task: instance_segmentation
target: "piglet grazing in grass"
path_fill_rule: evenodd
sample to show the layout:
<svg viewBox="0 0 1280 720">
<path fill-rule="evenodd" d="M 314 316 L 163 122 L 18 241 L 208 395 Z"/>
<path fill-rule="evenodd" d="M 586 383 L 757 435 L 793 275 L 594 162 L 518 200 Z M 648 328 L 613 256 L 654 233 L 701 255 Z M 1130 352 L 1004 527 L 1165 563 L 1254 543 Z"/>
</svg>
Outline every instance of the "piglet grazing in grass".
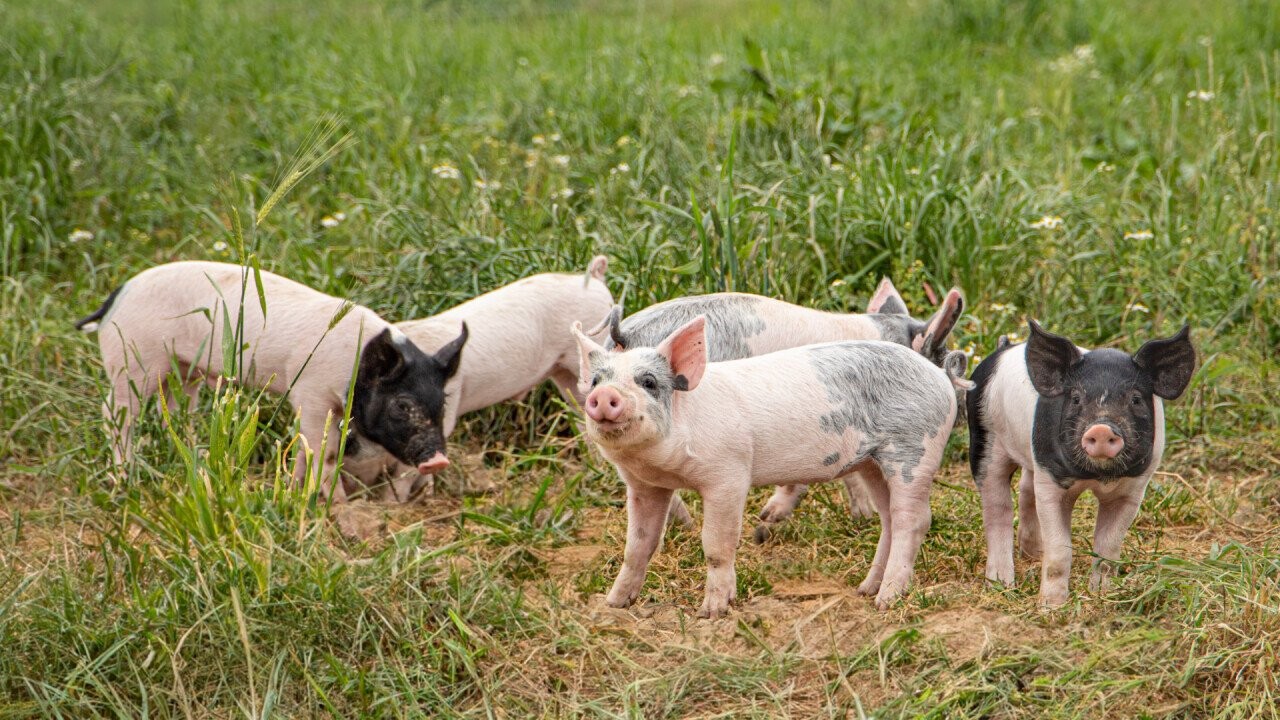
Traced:
<svg viewBox="0 0 1280 720">
<path fill-rule="evenodd" d="M 578 375 L 577 349 L 572 337 L 562 330 L 574 322 L 597 324 L 611 309 L 614 301 L 604 281 L 608 263 L 603 254 L 590 260 L 585 274 L 545 273 L 531 276 L 492 291 L 432 317 L 398 323 L 396 327 L 419 347 L 430 352 L 451 342 L 460 323 L 470 328 L 467 350 L 446 388 L 446 400 L 440 425 L 446 438 L 451 434 L 460 415 L 524 395 L 545 380 L 551 379 L 564 396 L 580 405 L 583 399 L 577 391 Z M 421 488 L 430 487 L 430 476 L 420 474 L 413 464 L 396 463 L 390 453 L 361 455 L 358 462 L 375 466 L 369 470 L 374 474 L 386 467 L 393 473 L 392 488 L 397 500 L 406 501 Z"/>
<path fill-rule="evenodd" d="M 1014 581 L 1012 502 L 1009 485 L 1014 469 L 1023 468 L 1019 488 L 1019 543 L 1024 556 L 1042 556 L 1040 605 L 1057 608 L 1067 602 L 1072 553 L 1070 519 L 1075 500 L 1088 489 L 1099 501 L 1093 551 L 1104 560 L 1118 560 L 1124 538 L 1137 513 L 1149 481 L 1161 459 L 1165 441 L 1162 400 L 1177 399 L 1188 386 L 1197 362 L 1186 325 L 1173 337 L 1148 341 L 1133 356 L 1115 349 L 1083 350 L 1064 337 L 1048 333 L 1032 320 L 1026 344 L 1004 345 L 980 364 L 973 373 L 975 388 L 968 395 L 971 469 L 980 492 L 988 550 L 986 577 L 995 583 L 1010 584 Z M 1104 590 L 1114 569 L 1109 564 L 1095 561 L 1089 583 L 1090 591 Z"/>
<path fill-rule="evenodd" d="M 877 607 L 885 608 L 908 589 L 916 555 L 930 523 L 929 493 L 957 412 L 952 378 L 919 354 L 899 345 L 872 341 L 811 345 L 740 360 L 708 363 L 705 316 L 698 315 L 651 347 L 609 351 L 575 328 L 586 395 L 587 435 L 617 468 L 626 485 L 628 526 L 623 566 L 605 602 L 623 608 L 637 599 L 649 561 L 662 536 L 673 490 L 694 490 L 702 496 L 704 507 L 702 538 L 708 569 L 705 598 L 698 616 L 717 617 L 725 614 L 736 592 L 735 555 L 748 491 L 752 486 L 818 482 L 840 478 L 849 484 L 857 470 L 881 518 L 882 533 L 870 569 L 858 592 L 876 596 Z"/>
<path fill-rule="evenodd" d="M 97 332 L 110 387 L 106 410 L 118 464 L 131 457 L 131 430 L 143 401 L 163 388 L 167 403 L 174 404 L 176 389 L 164 381 L 172 369 L 177 371 L 184 393 L 194 397 L 200 385 L 230 374 L 235 382 L 285 394 L 299 416 L 303 449 L 318 453 L 324 440 L 322 486 L 337 502 L 346 499 L 343 483 L 335 478 L 339 439 L 337 432 L 355 367 L 349 452 L 355 454 L 361 444 L 374 443 L 421 473 L 437 472 L 448 465 L 442 422 L 445 383 L 457 370 L 468 335 L 466 325 L 456 325 L 453 338 L 429 355 L 371 310 L 324 294 L 270 272 L 256 273 L 243 266 L 210 262 L 177 262 L 146 269 L 117 289 L 96 312 L 77 323 L 79 329 Z M 305 456 L 295 466 L 300 479 L 308 469 Z"/>
<path fill-rule="evenodd" d="M 809 344 L 853 340 L 882 340 L 910 347 L 939 366 L 946 355 L 949 336 L 964 309 L 964 298 L 956 287 L 947 293 L 936 312 L 926 322 L 910 317 L 905 301 L 889 279 L 884 277 L 868 304 L 866 314 L 825 312 L 762 296 L 739 293 L 721 293 L 679 298 L 652 305 L 622 320 L 620 308 L 610 319 L 609 347 L 652 347 L 696 315 L 705 315 L 707 351 L 709 362 L 741 359 Z M 779 485 L 760 513 L 761 523 L 754 532 L 756 540 L 762 542 L 769 536 L 772 527 L 789 517 L 808 488 L 804 484 Z M 875 508 L 856 482 L 850 486 L 850 499 L 855 516 L 869 516 Z M 672 518 L 688 525 L 693 522 L 678 495 L 673 498 Z"/>
</svg>

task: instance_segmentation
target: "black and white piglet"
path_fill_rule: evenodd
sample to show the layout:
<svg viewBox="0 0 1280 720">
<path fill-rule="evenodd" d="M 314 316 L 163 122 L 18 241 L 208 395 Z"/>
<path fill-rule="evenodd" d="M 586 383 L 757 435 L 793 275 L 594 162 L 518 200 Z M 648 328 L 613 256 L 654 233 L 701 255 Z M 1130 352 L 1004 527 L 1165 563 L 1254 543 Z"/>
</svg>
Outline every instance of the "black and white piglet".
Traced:
<svg viewBox="0 0 1280 720">
<path fill-rule="evenodd" d="M 1025 344 L 1003 345 L 975 369 L 967 399 L 970 434 L 970 464 L 981 498 L 988 551 L 986 578 L 1009 585 L 1014 579 L 1012 504 L 1009 482 L 1016 467 L 1023 468 L 1019 488 L 1019 543 L 1024 556 L 1042 556 L 1040 605 L 1055 608 L 1067 602 L 1072 553 L 1070 519 L 1075 500 L 1087 489 L 1099 500 L 1093 550 L 1103 559 L 1118 560 L 1124 537 L 1135 518 L 1151 476 L 1159 465 L 1165 444 L 1162 400 L 1174 400 L 1186 390 L 1197 362 L 1186 325 L 1172 337 L 1147 341 L 1134 356 L 1115 349 L 1086 350 L 1030 321 L 1030 338 Z M 1111 569 L 1106 563 L 1095 562 L 1089 582 L 1090 591 L 1105 589 Z"/>
</svg>

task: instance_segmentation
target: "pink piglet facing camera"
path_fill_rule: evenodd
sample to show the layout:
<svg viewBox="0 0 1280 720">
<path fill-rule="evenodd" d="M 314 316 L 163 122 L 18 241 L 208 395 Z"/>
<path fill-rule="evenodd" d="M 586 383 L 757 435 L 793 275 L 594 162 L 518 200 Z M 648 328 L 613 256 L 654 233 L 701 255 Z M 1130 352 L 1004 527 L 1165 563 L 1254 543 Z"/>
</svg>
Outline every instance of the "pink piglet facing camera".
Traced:
<svg viewBox="0 0 1280 720">
<path fill-rule="evenodd" d="M 582 333 L 580 323 L 571 328 L 579 347 L 588 437 L 617 469 L 626 486 L 628 527 L 622 568 L 605 601 L 619 608 L 636 601 L 651 557 L 659 543 L 674 490 L 692 490 L 702 495 L 704 510 L 702 537 L 708 567 L 705 596 L 698 616 L 724 616 L 735 597 L 736 577 L 734 562 L 748 490 L 753 486 L 861 479 L 881 519 L 882 532 L 871 567 L 859 590 L 885 609 L 909 588 L 916 556 L 930 522 L 929 493 L 957 412 L 954 387 L 966 383 L 906 346 L 880 341 L 854 341 L 809 345 L 745 359 L 708 363 L 705 316 L 696 316 L 650 347 L 610 351 Z"/>
</svg>

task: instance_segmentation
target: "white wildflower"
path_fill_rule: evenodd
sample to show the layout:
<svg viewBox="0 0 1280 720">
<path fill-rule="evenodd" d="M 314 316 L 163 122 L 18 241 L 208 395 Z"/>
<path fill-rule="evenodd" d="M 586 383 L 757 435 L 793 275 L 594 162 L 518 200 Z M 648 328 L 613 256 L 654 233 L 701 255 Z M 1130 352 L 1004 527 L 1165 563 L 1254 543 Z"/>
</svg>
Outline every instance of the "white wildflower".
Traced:
<svg viewBox="0 0 1280 720">
<path fill-rule="evenodd" d="M 497 190 L 501 188 L 501 183 L 497 180 L 488 180 L 478 179 L 473 182 L 475 188 L 482 191 L 491 190 Z"/>
<path fill-rule="evenodd" d="M 1131 312 L 1135 312 L 1140 313 L 1149 314 L 1150 312 L 1149 308 L 1143 304 L 1139 303 L 1132 303 L 1127 306 L 1127 309 Z"/>
<path fill-rule="evenodd" d="M 326 228 L 333 228 L 340 224 L 340 220 L 331 215 L 327 215 L 321 219 L 320 224 Z"/>
<path fill-rule="evenodd" d="M 630 171 L 630 167 L 628 163 L 623 162 L 619 164 L 610 170 L 610 175 L 615 175 L 628 173 Z"/>
<path fill-rule="evenodd" d="M 555 196 L 561 199 L 568 199 L 573 197 L 575 193 L 573 189 L 567 187 L 555 193 Z"/>
<path fill-rule="evenodd" d="M 1209 102 L 1213 100 L 1215 96 L 1215 93 L 1208 90 L 1199 89 L 1188 92 L 1187 97 L 1189 99 L 1194 99 L 1203 102 Z"/>
<path fill-rule="evenodd" d="M 550 135 L 549 139 L 551 143 L 559 143 L 562 139 L 562 134 L 557 132 Z"/>
<path fill-rule="evenodd" d="M 698 89 L 691 85 L 683 85 L 677 89 L 676 94 L 678 98 L 685 98 L 694 96 L 698 93 Z"/>
<path fill-rule="evenodd" d="M 212 250 L 216 253 L 221 254 L 226 254 L 230 248 L 226 242 L 220 240 L 215 242 L 212 246 Z"/>
<path fill-rule="evenodd" d="M 627 135 L 622 135 L 624 136 L 619 137 L 615 144 L 618 147 L 624 147 L 630 145 L 633 141 L 631 137 Z"/>
<path fill-rule="evenodd" d="M 68 235 L 68 240 L 73 243 L 92 240 L 94 237 L 94 233 L 90 231 L 81 228 L 77 228 Z"/>
<path fill-rule="evenodd" d="M 541 147 L 547 145 L 547 140 L 545 136 L 541 134 L 535 134 L 531 141 L 533 145 Z"/>
<path fill-rule="evenodd" d="M 435 165 L 432 169 L 432 173 L 438 178 L 450 180 L 457 180 L 461 178 L 460 170 L 452 164 L 447 162 Z"/>
<path fill-rule="evenodd" d="M 346 212 L 339 211 L 332 214 L 333 218 L 340 222 L 345 221 L 346 217 Z"/>
<path fill-rule="evenodd" d="M 1044 215 L 1041 219 L 1030 224 L 1031 229 L 1042 229 L 1053 230 L 1057 229 L 1063 225 L 1063 218 L 1056 216 Z"/>
<path fill-rule="evenodd" d="M 558 167 L 563 168 L 567 168 L 570 163 L 570 156 L 563 154 L 552 156 L 551 162 Z"/>
<path fill-rule="evenodd" d="M 1153 239 L 1154 235 L 1152 231 L 1144 229 L 1144 230 L 1131 231 L 1127 232 L 1123 236 L 1125 240 L 1146 240 Z"/>
<path fill-rule="evenodd" d="M 713 67 L 717 67 L 723 64 L 726 60 L 724 55 L 717 53 L 710 55 L 708 62 Z"/>
</svg>

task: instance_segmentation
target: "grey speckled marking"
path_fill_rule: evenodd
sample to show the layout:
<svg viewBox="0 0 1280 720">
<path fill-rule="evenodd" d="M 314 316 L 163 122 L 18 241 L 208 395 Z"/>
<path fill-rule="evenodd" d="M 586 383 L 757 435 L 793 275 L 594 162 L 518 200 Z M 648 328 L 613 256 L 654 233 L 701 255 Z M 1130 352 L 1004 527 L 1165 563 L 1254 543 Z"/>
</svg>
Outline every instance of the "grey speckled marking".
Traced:
<svg viewBox="0 0 1280 720">
<path fill-rule="evenodd" d="M 631 367 L 632 377 L 618 380 L 623 385 L 634 384 L 645 402 L 645 414 L 652 418 L 663 437 L 669 434 L 671 423 L 671 399 L 683 376 L 675 376 L 668 361 L 656 351 L 651 349 L 643 349 L 634 356 Z M 602 375 L 607 372 L 611 381 L 615 380 L 613 368 L 607 365 L 612 356 L 602 355 L 598 361 L 592 357 L 592 373 Z M 645 374 L 651 374 L 656 382 L 656 393 L 652 395 L 639 388 L 639 379 Z"/>
<path fill-rule="evenodd" d="M 840 435 L 851 427 L 864 436 L 863 446 L 887 474 L 898 474 L 904 482 L 910 482 L 916 467 L 925 453 L 925 441 L 949 429 L 941 427 L 947 421 L 951 391 L 940 392 L 937 385 L 921 377 L 910 357 L 904 357 L 904 349 L 872 343 L 842 343 L 812 348 L 809 352 L 811 362 L 833 408 L 820 418 L 820 426 L 825 432 Z"/>
<path fill-rule="evenodd" d="M 614 369 L 605 363 L 607 359 L 603 354 L 597 351 L 589 354 L 588 358 L 592 372 L 592 384 L 593 386 L 601 382 L 606 382 L 614 380 L 616 375 Z"/>
<path fill-rule="evenodd" d="M 824 458 L 822 462 L 823 466 L 829 466 L 834 464 L 839 461 L 840 457 L 840 452 L 834 452 Z"/>
<path fill-rule="evenodd" d="M 864 316 L 875 324 L 880 333 L 881 340 L 908 347 L 916 337 L 924 333 L 927 324 L 903 314 L 871 313 Z"/>
<path fill-rule="evenodd" d="M 908 310 L 899 297 L 893 296 L 886 299 L 878 311 L 881 314 L 909 315 Z"/>
<path fill-rule="evenodd" d="M 679 298 L 654 305 L 625 319 L 620 327 L 629 349 L 635 347 L 655 347 L 672 332 L 699 315 L 706 316 L 706 341 L 709 363 L 751 357 L 752 353 L 747 341 L 765 330 L 765 323 L 756 310 L 763 298 L 746 295 L 722 293 L 717 294 Z"/>
</svg>

